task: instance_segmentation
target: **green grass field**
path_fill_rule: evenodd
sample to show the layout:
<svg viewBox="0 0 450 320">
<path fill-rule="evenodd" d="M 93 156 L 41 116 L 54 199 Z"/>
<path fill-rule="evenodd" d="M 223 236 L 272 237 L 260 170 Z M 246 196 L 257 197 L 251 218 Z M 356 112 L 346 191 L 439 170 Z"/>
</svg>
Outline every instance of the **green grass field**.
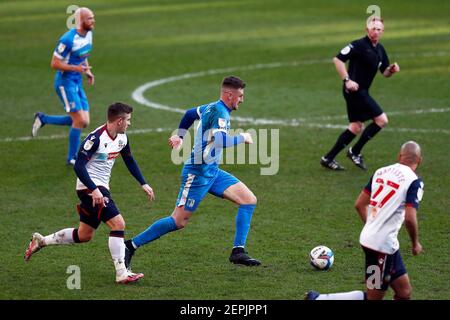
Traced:
<svg viewBox="0 0 450 320">
<path fill-rule="evenodd" d="M 147 274 L 137 285 L 119 286 L 114 283 L 114 270 L 107 245 L 108 227 L 102 225 L 93 241 L 87 244 L 44 248 L 28 263 L 23 262 L 23 254 L 33 231 L 48 234 L 66 227 L 77 226 L 75 174 L 65 163 L 68 127 L 45 126 L 36 140 L 27 140 L 35 111 L 62 115 L 63 109 L 53 89 L 54 72 L 50 67 L 51 55 L 58 38 L 66 31 L 68 1 L 1 1 L 0 6 L 0 50 L 2 70 L 0 77 L 1 150 L 0 299 L 302 299 L 305 291 L 337 292 L 363 289 L 364 261 L 358 240 L 362 225 L 353 207 L 355 199 L 375 168 L 395 162 L 399 146 L 409 139 L 422 144 L 424 161 L 419 171 L 425 182 L 425 195 L 418 214 L 423 255 L 412 257 L 409 238 L 404 228 L 399 235 L 403 257 L 412 282 L 414 299 L 450 299 L 449 281 L 450 131 L 450 25 L 448 21 L 449 1 L 378 1 L 386 30 L 382 40 L 391 60 L 400 63 L 401 72 L 388 80 L 378 74 L 370 91 L 388 114 L 391 123 L 363 150 L 370 171 L 362 172 L 340 154 L 337 160 L 349 169 L 341 173 L 328 172 L 319 165 L 319 159 L 329 148 L 347 123 L 340 82 L 330 59 L 350 41 L 363 36 L 368 1 L 347 1 L 343 4 L 326 1 L 185 1 L 102 1 L 81 2 L 96 13 L 94 48 L 90 61 L 96 76 L 96 86 L 85 86 L 91 107 L 91 123 L 85 134 L 104 122 L 106 106 L 115 101 L 122 101 L 135 106 L 131 130 L 144 129 L 129 135 L 136 160 L 156 193 L 157 201 L 150 204 L 120 159 L 116 162 L 111 181 L 112 194 L 127 223 L 127 236 L 137 235 L 155 220 L 171 213 L 178 193 L 180 166 L 172 164 L 167 141 L 171 130 L 177 127 L 181 114 L 153 109 L 137 103 L 130 96 L 136 88 L 150 81 L 196 72 L 235 67 L 232 72 L 225 71 L 164 84 L 145 92 L 146 99 L 168 106 L 185 109 L 217 99 L 220 80 L 230 72 L 247 81 L 245 102 L 234 116 L 280 120 L 279 124 L 262 125 L 233 121 L 233 128 L 280 129 L 279 173 L 272 176 L 260 176 L 260 165 L 224 165 L 224 169 L 234 174 L 253 190 L 258 200 L 247 245 L 250 254 L 262 260 L 263 266 L 256 268 L 237 267 L 227 262 L 234 235 L 235 205 L 208 195 L 186 229 L 168 235 L 140 249 L 133 261 L 134 270 Z M 308 263 L 308 252 L 319 243 L 334 249 L 336 263 L 329 272 L 315 272 Z M 81 291 L 66 288 L 67 267 L 76 264 L 81 270 Z M 246 68 L 250 65 L 280 63 L 271 67 Z M 298 127 L 282 124 L 293 119 L 300 121 Z M 143 130 L 165 128 L 162 132 Z"/>
</svg>

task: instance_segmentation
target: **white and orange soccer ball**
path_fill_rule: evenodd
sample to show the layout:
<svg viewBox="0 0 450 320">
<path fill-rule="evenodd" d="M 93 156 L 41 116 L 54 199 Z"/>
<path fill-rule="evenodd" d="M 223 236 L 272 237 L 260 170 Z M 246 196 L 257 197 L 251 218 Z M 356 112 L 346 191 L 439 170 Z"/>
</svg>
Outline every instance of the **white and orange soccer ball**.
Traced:
<svg viewBox="0 0 450 320">
<path fill-rule="evenodd" d="M 310 264 L 315 268 L 319 270 L 326 270 L 330 269 L 333 264 L 334 260 L 334 254 L 332 250 L 326 246 L 322 245 L 321 245 L 312 249 L 310 253 Z"/>
</svg>

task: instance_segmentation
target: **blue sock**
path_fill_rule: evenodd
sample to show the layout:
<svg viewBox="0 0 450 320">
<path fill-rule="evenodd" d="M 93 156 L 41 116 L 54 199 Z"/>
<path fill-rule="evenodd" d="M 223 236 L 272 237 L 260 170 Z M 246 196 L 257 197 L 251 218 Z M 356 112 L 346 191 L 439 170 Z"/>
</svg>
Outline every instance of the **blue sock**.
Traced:
<svg viewBox="0 0 450 320">
<path fill-rule="evenodd" d="M 72 125 L 72 119 L 71 117 L 67 115 L 63 116 L 51 116 L 43 114 L 40 118 L 40 119 L 44 124 L 61 125 L 68 125 L 68 126 Z"/>
<path fill-rule="evenodd" d="M 175 221 L 171 216 L 169 216 L 159 220 L 155 222 L 148 228 L 144 231 L 132 239 L 132 242 L 138 247 L 160 238 L 164 234 L 174 231 L 177 229 Z"/>
<path fill-rule="evenodd" d="M 71 127 L 70 131 L 69 132 L 69 140 L 68 161 L 72 159 L 75 159 L 80 145 L 80 140 L 82 129 L 76 128 Z"/>
<path fill-rule="evenodd" d="M 240 205 L 236 217 L 236 230 L 234 243 L 234 247 L 240 246 L 245 248 L 246 240 L 250 228 L 250 224 L 252 217 L 256 204 L 246 204 L 244 205 Z"/>
</svg>

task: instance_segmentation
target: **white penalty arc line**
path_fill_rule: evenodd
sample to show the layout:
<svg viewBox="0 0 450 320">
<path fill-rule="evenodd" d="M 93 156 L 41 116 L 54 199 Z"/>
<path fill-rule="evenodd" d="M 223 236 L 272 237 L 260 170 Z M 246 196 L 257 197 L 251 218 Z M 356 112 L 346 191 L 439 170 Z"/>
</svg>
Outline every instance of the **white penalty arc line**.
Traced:
<svg viewBox="0 0 450 320">
<path fill-rule="evenodd" d="M 331 59 L 314 59 L 299 61 L 266 63 L 244 66 L 215 69 L 169 77 L 149 82 L 139 87 L 133 91 L 132 96 L 133 100 L 140 104 L 151 108 L 184 114 L 186 110 L 161 104 L 144 98 L 144 93 L 148 90 L 167 83 L 211 75 L 227 73 L 237 71 L 241 71 L 287 67 L 295 67 L 303 65 L 324 64 L 330 63 Z M 295 127 L 300 126 L 315 128 L 336 129 L 344 129 L 348 127 L 343 125 L 316 123 L 311 123 L 311 121 L 324 121 L 340 119 L 346 119 L 345 115 L 337 116 L 326 116 L 307 118 L 298 118 L 289 120 L 256 118 L 233 116 L 233 120 L 238 122 L 249 123 L 256 125 L 274 125 Z M 28 141 L 33 139 L 42 140 L 50 140 L 67 138 L 68 134 L 59 134 L 61 135 L 38 136 L 36 139 L 29 136 L 21 137 L 10 137 L 0 138 L 0 142 L 5 142 Z M 407 111 L 397 111 L 389 112 L 389 115 L 422 114 L 450 112 L 450 108 L 432 108 Z M 444 129 L 425 129 L 403 128 L 388 128 L 382 129 L 386 131 L 399 132 L 436 133 L 450 134 L 450 130 Z M 450 54 L 446 51 L 437 51 L 435 52 L 427 52 L 419 54 L 413 53 L 407 53 L 398 55 L 403 58 L 430 57 L 442 57 Z M 174 129 L 164 128 L 146 128 L 148 129 L 130 130 L 126 133 L 130 134 L 160 132 L 172 132 Z"/>
<path fill-rule="evenodd" d="M 184 114 L 186 110 L 166 105 L 149 100 L 145 98 L 144 93 L 151 89 L 168 83 L 211 75 L 229 73 L 229 72 L 276 68 L 283 67 L 331 63 L 329 59 L 316 59 L 312 60 L 308 60 L 288 62 L 278 62 L 263 64 L 257 64 L 245 66 L 214 69 L 168 77 L 152 81 L 138 87 L 132 94 L 132 99 L 142 105 L 155 109 Z M 290 120 L 257 118 L 233 116 L 233 120 L 238 122 L 249 123 L 257 125 L 303 126 L 307 127 L 337 129 L 346 128 L 346 126 L 331 124 L 310 123 L 311 120 L 322 121 L 346 118 L 345 114 L 338 116 L 329 116 L 312 118 L 308 119 L 304 118 L 298 118 Z M 404 128 L 385 128 L 386 131 L 399 132 L 441 133 L 450 134 L 450 130 L 442 129 L 426 129 Z M 390 112 L 389 115 L 420 114 L 449 112 L 450 108 L 441 108 L 439 109 L 433 108 L 431 109 L 423 109 L 407 111 L 398 111 Z M 438 52 L 433 53 L 413 54 L 407 54 L 401 55 L 405 58 L 410 57 L 424 57 L 443 56 L 448 55 L 448 52 Z"/>
</svg>

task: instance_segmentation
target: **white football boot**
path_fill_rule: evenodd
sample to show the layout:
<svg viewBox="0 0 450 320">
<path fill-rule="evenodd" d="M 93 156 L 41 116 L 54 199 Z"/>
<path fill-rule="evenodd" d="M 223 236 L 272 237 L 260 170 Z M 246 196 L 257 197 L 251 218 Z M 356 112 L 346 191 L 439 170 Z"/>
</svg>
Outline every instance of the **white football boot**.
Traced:
<svg viewBox="0 0 450 320">
<path fill-rule="evenodd" d="M 41 234 L 37 233 L 33 233 L 32 238 L 29 244 L 24 256 L 24 259 L 27 263 L 31 257 L 31 256 L 45 246 L 44 239 L 44 238 Z"/>
</svg>

